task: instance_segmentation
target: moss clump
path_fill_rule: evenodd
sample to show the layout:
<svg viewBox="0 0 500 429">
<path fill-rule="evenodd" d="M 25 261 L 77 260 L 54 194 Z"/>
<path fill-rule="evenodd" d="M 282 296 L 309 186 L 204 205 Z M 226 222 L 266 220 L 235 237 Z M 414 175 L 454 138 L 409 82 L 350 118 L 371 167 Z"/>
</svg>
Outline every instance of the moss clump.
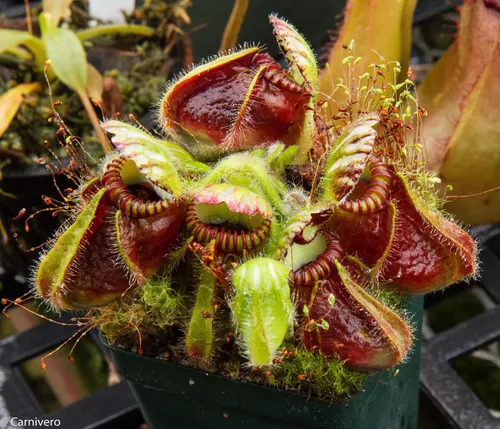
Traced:
<svg viewBox="0 0 500 429">
<path fill-rule="evenodd" d="M 185 298 L 170 287 L 171 283 L 169 278 L 156 277 L 149 281 L 144 287 L 137 290 L 140 302 L 143 306 L 143 310 L 148 318 L 160 325 L 170 325 L 186 313 Z"/>
<path fill-rule="evenodd" d="M 125 113 L 135 115 L 139 120 L 151 111 L 151 107 L 157 100 L 165 85 L 166 79 L 176 61 L 175 59 L 164 53 L 163 49 L 157 44 L 150 41 L 145 41 L 141 45 L 136 47 L 137 53 L 142 60 L 135 63 L 128 69 L 111 69 L 106 72 L 105 76 L 114 78 L 125 101 L 126 99 Z"/>
<path fill-rule="evenodd" d="M 23 152 L 27 161 L 35 162 L 40 157 L 48 154 L 44 141 L 49 142 L 50 148 L 60 156 L 64 156 L 64 152 L 56 143 L 55 134 L 56 126 L 48 123 L 48 118 L 53 115 L 48 87 L 44 85 L 39 93 L 33 93 L 26 96 L 25 101 L 21 106 L 5 134 L 0 137 L 0 147 Z M 55 100 L 62 102 L 57 108 L 58 112 L 75 135 L 79 135 L 86 144 L 86 148 L 95 159 L 99 159 L 102 155 L 87 118 L 79 97 L 57 81 L 52 81 L 51 85 Z M 34 82 L 38 78 L 30 73 L 20 73 L 16 75 L 15 83 Z M 8 88 L 0 88 L 1 93 Z"/>
<path fill-rule="evenodd" d="M 185 298 L 173 289 L 170 277 L 157 277 L 150 280 L 142 287 L 138 287 L 121 299 L 94 312 L 90 316 L 94 324 L 100 328 L 111 344 L 139 351 L 143 350 L 148 354 L 159 356 L 171 345 L 176 344 L 176 326 L 180 326 L 180 320 L 186 317 L 187 308 Z"/>
<path fill-rule="evenodd" d="M 268 383 L 274 387 L 287 390 L 295 390 L 303 394 L 316 396 L 321 399 L 342 399 L 357 393 L 370 373 L 355 371 L 347 368 L 344 362 L 336 358 L 327 359 L 319 353 L 312 353 L 301 347 L 292 346 L 286 350 L 286 356 L 280 365 L 272 367 Z"/>
<path fill-rule="evenodd" d="M 405 316 L 406 312 L 406 308 L 411 297 L 401 294 L 399 291 L 390 289 L 372 287 L 369 292 L 373 296 L 379 301 L 383 304 L 391 309 L 401 316 Z"/>
<path fill-rule="evenodd" d="M 141 347 L 145 354 L 185 364 L 193 364 L 184 360 L 184 352 L 179 346 L 183 338 L 182 328 L 189 317 L 189 304 L 184 297 L 175 290 L 175 286 L 169 276 L 155 277 L 142 287 L 137 288 L 122 299 L 102 308 L 93 315 L 94 323 L 99 326 L 111 344 L 139 352 Z M 319 353 L 309 352 L 302 346 L 285 343 L 270 367 L 255 368 L 251 370 L 238 352 L 234 338 L 231 333 L 221 342 L 219 352 L 219 363 L 210 369 L 232 378 L 292 391 L 330 401 L 344 399 L 357 393 L 370 373 L 351 370 L 339 358 L 327 358 Z M 217 335 L 228 331 L 223 329 Z"/>
<path fill-rule="evenodd" d="M 355 371 L 347 367 L 344 362 L 337 358 L 325 358 L 322 354 L 308 351 L 302 346 L 297 346 L 290 344 L 285 344 L 280 355 L 276 360 L 276 365 L 271 366 L 269 370 L 264 369 L 263 371 L 255 370 L 246 373 L 241 363 L 237 364 L 233 361 L 227 362 L 224 368 L 224 374 L 229 377 L 266 385 L 279 389 L 293 391 L 306 396 L 314 396 L 320 399 L 330 401 L 346 399 L 360 391 L 364 382 L 372 373 Z"/>
</svg>

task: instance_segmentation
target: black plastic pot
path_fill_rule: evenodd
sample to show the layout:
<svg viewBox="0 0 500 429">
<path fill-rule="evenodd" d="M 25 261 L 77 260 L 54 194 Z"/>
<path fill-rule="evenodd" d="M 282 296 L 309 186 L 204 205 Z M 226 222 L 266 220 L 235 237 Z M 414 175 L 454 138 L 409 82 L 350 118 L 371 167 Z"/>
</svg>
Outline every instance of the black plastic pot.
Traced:
<svg viewBox="0 0 500 429">
<path fill-rule="evenodd" d="M 420 352 L 420 339 L 417 338 L 410 358 L 395 370 L 381 372 L 369 378 L 365 383 L 363 391 L 348 400 L 331 404 L 317 399 L 253 384 L 237 381 L 191 368 L 121 350 L 108 346 L 119 373 L 128 380 L 150 429 L 177 429 L 181 428 L 212 429 L 228 428 L 279 429 L 319 428 L 340 429 L 417 429 Z M 423 304 L 423 298 L 413 298 L 408 310 L 415 315 L 416 332 L 420 332 Z"/>
</svg>

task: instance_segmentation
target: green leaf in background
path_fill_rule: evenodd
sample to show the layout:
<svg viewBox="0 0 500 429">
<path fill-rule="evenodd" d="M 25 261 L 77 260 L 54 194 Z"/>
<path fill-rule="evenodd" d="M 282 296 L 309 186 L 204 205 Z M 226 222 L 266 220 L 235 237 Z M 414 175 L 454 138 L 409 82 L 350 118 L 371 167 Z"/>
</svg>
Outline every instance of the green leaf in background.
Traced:
<svg viewBox="0 0 500 429">
<path fill-rule="evenodd" d="M 43 0 L 43 11 L 50 14 L 56 25 L 57 25 L 64 16 L 66 12 L 71 5 L 74 0 Z"/>
<path fill-rule="evenodd" d="M 16 30 L 0 29 L 0 53 L 10 48 L 12 48 L 30 41 L 31 40 L 36 38 L 27 32 L 20 31 Z"/>
<path fill-rule="evenodd" d="M 7 130 L 24 100 L 24 95 L 34 91 L 38 91 L 42 88 L 39 83 L 24 83 L 16 86 L 0 96 L 0 137 Z"/>
<path fill-rule="evenodd" d="M 112 148 L 104 133 L 100 127 L 99 120 L 94 110 L 94 107 L 89 99 L 87 92 L 87 85 L 88 65 L 86 55 L 83 47 L 77 36 L 71 31 L 67 29 L 59 27 L 53 17 L 48 13 L 41 13 L 39 20 L 42 36 L 48 59 L 53 67 L 48 71 L 52 70 L 59 80 L 75 91 L 79 96 L 95 131 L 97 138 L 105 153 L 110 153 Z"/>
<path fill-rule="evenodd" d="M 87 61 L 85 52 L 81 43 L 75 34 L 70 30 L 63 28 L 58 28 L 56 23 L 51 15 L 43 12 L 40 16 L 40 25 L 42 32 L 42 38 L 44 42 L 48 60 L 50 60 L 55 75 L 65 84 L 80 94 L 86 94 L 87 74 Z"/>
<path fill-rule="evenodd" d="M 348 0 L 344 9 L 342 25 L 338 29 L 337 35 L 328 55 L 328 67 L 323 68 L 321 72 L 318 86 L 320 99 L 326 99 L 332 112 L 336 112 L 339 106 L 345 106 L 351 96 L 349 92 L 336 90 L 340 81 L 350 89 L 352 83 L 347 80 L 346 74 L 348 66 L 356 64 L 356 71 L 352 78 L 366 71 L 371 71 L 371 64 L 378 64 L 388 62 L 392 62 L 390 70 L 385 71 L 387 77 L 395 73 L 399 75 L 398 82 L 405 79 L 408 67 L 411 48 L 411 36 L 413 16 L 417 0 L 399 0 L 395 1 L 373 0 Z M 390 96 L 392 89 L 388 85 L 385 96 Z M 348 51 L 343 46 L 349 46 Z M 400 63 L 398 68 L 395 61 Z"/>
<path fill-rule="evenodd" d="M 33 53 L 37 67 L 42 71 L 46 60 L 44 45 L 41 40 L 33 36 L 27 32 L 15 30 L 0 29 L 0 53 L 18 47 L 19 45 L 23 45 Z"/>
<path fill-rule="evenodd" d="M 88 28 L 77 32 L 76 34 L 80 41 L 84 41 L 103 36 L 108 35 L 112 35 L 116 34 L 123 35 L 127 35 L 132 34 L 141 36 L 150 37 L 154 35 L 155 29 L 147 26 L 141 25 L 119 24 L 114 25 L 104 25 L 96 27 Z"/>
<path fill-rule="evenodd" d="M 23 46 L 15 46 L 17 47 L 12 47 L 5 50 L 4 52 L 11 54 L 17 57 L 18 59 L 27 61 L 28 60 L 32 59 L 32 53 L 28 50 L 27 49 L 22 47 Z"/>
<path fill-rule="evenodd" d="M 91 99 L 102 101 L 103 85 L 103 78 L 99 71 L 95 67 L 90 64 L 87 64 L 87 73 L 86 92 Z"/>
</svg>

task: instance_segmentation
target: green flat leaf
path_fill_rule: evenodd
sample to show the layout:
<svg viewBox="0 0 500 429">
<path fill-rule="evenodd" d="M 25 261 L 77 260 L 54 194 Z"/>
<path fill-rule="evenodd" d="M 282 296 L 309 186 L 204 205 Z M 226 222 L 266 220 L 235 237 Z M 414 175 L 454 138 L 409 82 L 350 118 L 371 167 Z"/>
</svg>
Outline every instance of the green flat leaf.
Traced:
<svg viewBox="0 0 500 429">
<path fill-rule="evenodd" d="M 25 43 L 36 38 L 27 32 L 20 31 L 16 30 L 0 29 L 0 53 L 8 49 Z"/>
<path fill-rule="evenodd" d="M 17 47 L 12 47 L 5 50 L 4 52 L 13 55 L 17 57 L 18 59 L 27 61 L 28 60 L 32 59 L 32 53 L 28 50 L 27 49 L 20 46 L 15 46 Z"/>
<path fill-rule="evenodd" d="M 87 61 L 85 52 L 81 43 L 75 34 L 70 30 L 63 28 L 58 28 L 53 18 L 50 14 L 40 14 L 40 24 L 42 32 L 42 36 L 45 46 L 47 57 L 51 62 L 55 75 L 65 84 L 74 90 L 79 93 L 85 93 L 87 80 Z"/>
<path fill-rule="evenodd" d="M 97 69 L 90 64 L 87 64 L 87 72 L 86 93 L 91 99 L 102 100 L 103 86 L 103 78 Z"/>
<path fill-rule="evenodd" d="M 298 148 L 297 146 L 291 146 L 287 147 L 283 144 L 277 144 L 271 152 L 265 151 L 261 157 L 265 159 L 266 163 L 270 165 L 272 169 L 281 173 L 285 166 L 293 164 L 294 159 Z M 259 156 L 258 150 L 255 150 L 250 153 L 255 156 Z"/>
<path fill-rule="evenodd" d="M 285 166 L 292 165 L 296 154 L 298 149 L 298 146 L 291 146 L 287 148 L 277 157 L 277 158 L 275 162 L 273 162 L 273 167 L 276 165 Z"/>
<path fill-rule="evenodd" d="M 105 25 L 92 28 L 85 29 L 78 32 L 76 34 L 80 41 L 84 41 L 103 36 L 116 34 L 123 35 L 127 35 L 131 34 L 149 37 L 153 36 L 156 30 L 148 26 L 140 25 L 119 24 L 117 25 Z"/>
<path fill-rule="evenodd" d="M 27 32 L 15 30 L 0 29 L 0 53 L 18 47 L 16 46 L 22 45 L 29 49 L 33 53 L 37 67 L 42 69 L 46 59 L 45 54 L 44 46 L 41 40 L 31 35 Z"/>
<path fill-rule="evenodd" d="M 42 88 L 39 83 L 23 83 L 9 90 L 0 96 L 0 137 L 7 130 L 24 100 L 24 95 L 34 91 L 38 91 Z"/>
</svg>

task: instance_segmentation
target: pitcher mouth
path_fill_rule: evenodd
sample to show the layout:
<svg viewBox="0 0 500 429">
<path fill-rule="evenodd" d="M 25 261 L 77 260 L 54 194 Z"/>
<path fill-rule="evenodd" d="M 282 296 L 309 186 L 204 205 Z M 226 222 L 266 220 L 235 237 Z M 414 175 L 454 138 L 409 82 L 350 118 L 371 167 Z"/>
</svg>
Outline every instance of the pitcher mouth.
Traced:
<svg viewBox="0 0 500 429">
<path fill-rule="evenodd" d="M 207 186 L 195 192 L 193 196 L 194 201 L 190 203 L 187 210 L 186 223 L 188 230 L 197 242 L 206 244 L 215 239 L 215 246 L 222 251 L 232 253 L 253 250 L 261 246 L 269 236 L 271 225 L 272 209 L 262 197 L 242 187 L 223 184 Z"/>
<path fill-rule="evenodd" d="M 101 181 L 103 186 L 107 189 L 111 203 L 117 207 L 129 217 L 134 218 L 139 218 L 151 216 L 167 211 L 172 200 L 161 198 L 154 188 L 140 172 L 133 161 L 121 156 L 110 161 L 107 166 Z"/>
<path fill-rule="evenodd" d="M 343 256 L 343 251 L 338 240 L 333 234 L 323 231 L 316 233 L 315 238 L 308 243 L 302 244 L 295 242 L 290 246 L 286 254 L 284 262 L 291 270 L 291 279 L 296 286 L 308 285 L 327 278 L 330 274 L 334 266 L 334 262 Z"/>
</svg>

